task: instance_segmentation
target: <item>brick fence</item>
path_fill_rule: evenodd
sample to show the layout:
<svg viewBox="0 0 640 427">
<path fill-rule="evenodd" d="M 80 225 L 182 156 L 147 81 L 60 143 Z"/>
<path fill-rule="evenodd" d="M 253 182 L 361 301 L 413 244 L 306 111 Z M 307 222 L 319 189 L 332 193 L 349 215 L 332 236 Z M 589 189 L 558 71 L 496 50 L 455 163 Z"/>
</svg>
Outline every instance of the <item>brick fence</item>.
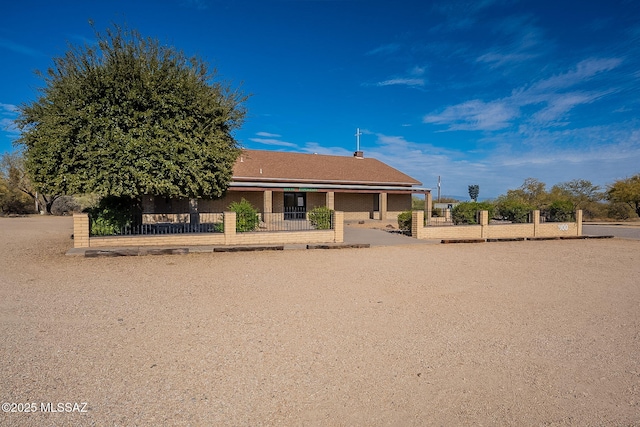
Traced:
<svg viewBox="0 0 640 427">
<path fill-rule="evenodd" d="M 424 211 L 412 211 L 412 237 L 420 239 L 489 239 L 514 238 L 582 236 L 582 210 L 576 211 L 576 222 L 554 222 L 540 223 L 540 210 L 534 210 L 533 215 L 533 222 L 521 224 L 489 224 L 488 211 L 480 211 L 480 225 L 440 226 L 424 226 Z"/>
<path fill-rule="evenodd" d="M 148 246 L 190 246 L 203 245 L 212 246 L 235 245 L 254 245 L 312 243 L 342 243 L 344 239 L 344 212 L 334 211 L 332 215 L 333 229 L 327 230 L 257 232 L 250 232 L 236 233 L 236 212 L 224 212 L 224 233 L 199 233 L 177 234 L 120 236 L 94 237 L 90 236 L 89 221 L 88 213 L 74 214 L 74 248 L 82 248 Z"/>
</svg>

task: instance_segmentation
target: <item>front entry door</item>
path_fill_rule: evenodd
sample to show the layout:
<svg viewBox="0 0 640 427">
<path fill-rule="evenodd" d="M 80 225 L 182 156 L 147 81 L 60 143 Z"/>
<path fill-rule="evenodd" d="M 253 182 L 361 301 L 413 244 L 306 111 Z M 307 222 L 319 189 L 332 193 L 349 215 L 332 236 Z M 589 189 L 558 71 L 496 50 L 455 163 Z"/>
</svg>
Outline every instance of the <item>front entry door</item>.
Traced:
<svg viewBox="0 0 640 427">
<path fill-rule="evenodd" d="M 306 193 L 300 192 L 284 192 L 284 219 L 306 219 Z"/>
</svg>

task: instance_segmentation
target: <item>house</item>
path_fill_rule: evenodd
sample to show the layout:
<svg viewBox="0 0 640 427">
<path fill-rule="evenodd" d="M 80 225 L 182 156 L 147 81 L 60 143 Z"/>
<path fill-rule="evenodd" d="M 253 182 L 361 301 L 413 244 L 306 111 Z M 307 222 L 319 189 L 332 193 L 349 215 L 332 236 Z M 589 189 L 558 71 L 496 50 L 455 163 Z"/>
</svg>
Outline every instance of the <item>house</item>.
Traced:
<svg viewBox="0 0 640 427">
<path fill-rule="evenodd" d="M 411 209 L 411 196 L 416 193 L 430 195 L 429 189 L 417 188 L 422 183 L 378 160 L 364 157 L 361 151 L 355 152 L 353 157 L 258 150 L 243 150 L 235 165 L 232 180 L 225 196 L 216 200 L 173 200 L 150 196 L 143 198 L 143 210 L 145 214 L 152 214 L 209 213 L 227 211 L 229 204 L 244 198 L 262 213 L 282 213 L 285 219 L 303 218 L 307 211 L 320 206 L 326 206 L 334 210 L 343 211 L 345 220 L 382 219 L 394 219 L 400 212 Z"/>
</svg>

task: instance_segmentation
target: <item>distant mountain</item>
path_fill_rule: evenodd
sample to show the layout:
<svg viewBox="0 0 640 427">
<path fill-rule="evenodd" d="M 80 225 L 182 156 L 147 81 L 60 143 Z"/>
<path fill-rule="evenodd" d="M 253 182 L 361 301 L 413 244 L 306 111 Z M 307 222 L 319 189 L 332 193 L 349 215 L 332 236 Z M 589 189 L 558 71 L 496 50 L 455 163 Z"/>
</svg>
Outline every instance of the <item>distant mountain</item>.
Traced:
<svg viewBox="0 0 640 427">
<path fill-rule="evenodd" d="M 461 202 L 467 201 L 471 201 L 468 195 L 467 196 L 451 195 L 441 195 L 441 199 L 454 199 Z M 437 192 L 435 195 L 432 191 L 432 196 L 434 201 L 437 201 Z"/>
</svg>

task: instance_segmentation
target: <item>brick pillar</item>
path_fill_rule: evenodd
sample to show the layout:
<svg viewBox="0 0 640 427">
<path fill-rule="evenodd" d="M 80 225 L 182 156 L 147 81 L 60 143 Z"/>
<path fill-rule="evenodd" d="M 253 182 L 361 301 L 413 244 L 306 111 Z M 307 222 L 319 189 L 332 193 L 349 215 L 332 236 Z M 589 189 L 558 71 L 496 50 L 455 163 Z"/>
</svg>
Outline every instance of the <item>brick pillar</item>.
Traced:
<svg viewBox="0 0 640 427">
<path fill-rule="evenodd" d="M 425 193 L 425 200 L 424 213 L 426 220 L 426 224 L 429 225 L 431 224 L 432 210 L 433 203 L 432 202 L 432 196 L 430 192 Z"/>
<path fill-rule="evenodd" d="M 533 214 L 533 218 L 534 230 L 533 237 L 537 237 L 540 223 L 540 212 L 539 210 L 535 210 L 531 213 Z"/>
<path fill-rule="evenodd" d="M 379 206 L 380 220 L 386 220 L 387 218 L 387 193 L 380 193 L 379 196 Z"/>
<path fill-rule="evenodd" d="M 488 226 L 489 220 L 488 215 L 488 211 L 484 210 L 480 212 L 480 224 L 482 228 L 481 229 L 481 238 L 485 239 L 488 238 Z"/>
<path fill-rule="evenodd" d="M 581 210 L 577 210 L 575 215 L 576 217 L 577 232 L 577 236 L 582 236 L 583 230 L 582 231 L 583 211 Z"/>
<path fill-rule="evenodd" d="M 413 238 L 420 239 L 423 237 L 424 225 L 424 211 L 412 211 L 411 235 Z"/>
<path fill-rule="evenodd" d="M 90 247 L 89 220 L 88 214 L 84 213 L 74 213 L 73 216 L 74 245 L 74 248 L 83 248 Z"/>
<path fill-rule="evenodd" d="M 336 209 L 335 208 L 335 193 L 333 192 L 327 192 L 325 195 L 325 203 L 326 207 L 332 210 Z"/>
<path fill-rule="evenodd" d="M 224 228 L 225 244 L 228 245 L 235 243 L 236 229 L 236 212 L 224 212 Z"/>
<path fill-rule="evenodd" d="M 273 194 L 271 190 L 265 190 L 263 193 L 263 213 L 272 213 L 273 211 Z"/>
<path fill-rule="evenodd" d="M 340 243 L 344 242 L 344 212 L 338 211 L 332 211 L 332 221 L 334 229 L 334 243 Z"/>
</svg>

